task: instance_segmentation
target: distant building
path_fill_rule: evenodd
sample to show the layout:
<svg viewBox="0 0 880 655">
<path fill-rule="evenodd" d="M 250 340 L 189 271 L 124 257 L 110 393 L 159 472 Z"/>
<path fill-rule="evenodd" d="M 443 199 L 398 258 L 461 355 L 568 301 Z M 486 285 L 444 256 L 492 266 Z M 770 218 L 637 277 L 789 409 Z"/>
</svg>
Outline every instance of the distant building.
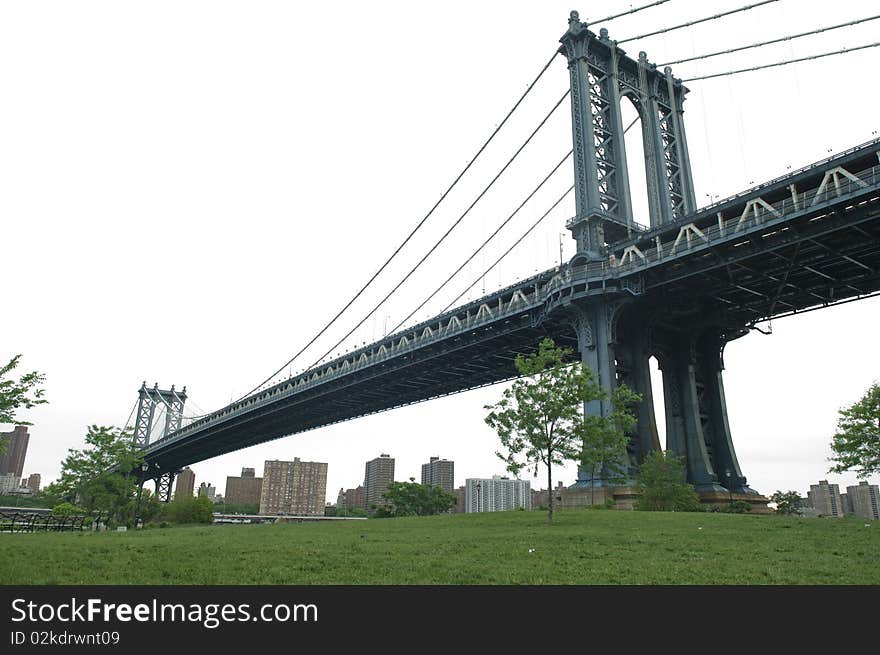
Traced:
<svg viewBox="0 0 880 655">
<path fill-rule="evenodd" d="M 531 502 L 530 483 L 526 480 L 511 479 L 499 476 L 493 476 L 492 478 L 476 479 L 466 479 L 466 491 L 465 505 L 467 513 L 506 511 L 520 508 L 531 509 Z"/>
<path fill-rule="evenodd" d="M 841 505 L 845 514 L 853 514 L 854 512 L 852 501 L 850 496 L 846 493 L 841 493 Z"/>
<path fill-rule="evenodd" d="M 20 487 L 20 478 L 16 473 L 12 472 L 13 473 L 0 474 L 0 494 L 10 494 L 17 493 Z"/>
<path fill-rule="evenodd" d="M 466 486 L 461 486 L 455 489 L 451 492 L 456 496 L 456 503 L 452 511 L 454 513 L 464 513 L 466 510 Z"/>
<path fill-rule="evenodd" d="M 344 490 L 341 488 L 337 498 L 337 510 L 358 508 L 356 509 L 366 509 L 366 496 L 364 486 L 359 486 L 355 488 Z"/>
<path fill-rule="evenodd" d="M 194 489 L 195 476 L 193 471 L 189 467 L 185 467 L 176 477 L 175 498 L 193 497 Z"/>
<path fill-rule="evenodd" d="M 216 487 L 208 483 L 202 482 L 199 487 L 198 492 L 198 497 L 205 497 L 209 498 L 213 503 L 216 496 Z"/>
<path fill-rule="evenodd" d="M 847 493 L 852 505 L 852 510 L 855 515 L 863 518 L 876 520 L 880 519 L 880 493 L 878 493 L 878 485 L 871 485 L 866 481 L 861 481 L 858 486 L 851 486 L 847 487 Z"/>
<path fill-rule="evenodd" d="M 292 462 L 275 460 L 265 461 L 259 513 L 268 514 L 298 515 L 307 516 L 324 516 L 328 463 L 304 462 L 296 458 Z"/>
<path fill-rule="evenodd" d="M 385 505 L 387 501 L 381 496 L 388 490 L 388 485 L 394 478 L 395 459 L 386 454 L 381 454 L 378 458 L 368 461 L 365 466 L 365 478 L 364 482 L 365 496 L 365 509 L 372 512 L 372 507 Z"/>
<path fill-rule="evenodd" d="M 827 480 L 822 480 L 816 485 L 811 485 L 808 495 L 810 504 L 815 511 L 817 516 L 824 517 L 844 517 L 844 510 L 839 490 L 838 484 L 829 484 Z"/>
<path fill-rule="evenodd" d="M 242 472 L 240 477 L 228 476 L 226 480 L 225 497 L 226 504 L 260 504 L 263 480 L 264 479 L 255 477 L 255 472 L 253 468 L 242 468 Z"/>
<path fill-rule="evenodd" d="M 38 472 L 30 475 L 27 479 L 26 483 L 22 484 L 22 486 L 31 489 L 32 492 L 36 494 L 40 491 L 41 481 L 41 476 Z"/>
<path fill-rule="evenodd" d="M 426 485 L 439 486 L 445 491 L 452 493 L 454 489 L 454 462 L 446 459 L 441 459 L 436 456 L 431 456 L 429 463 L 423 464 L 421 468 L 421 484 Z"/>
<path fill-rule="evenodd" d="M 5 444 L 5 450 L 0 456 L 0 476 L 8 474 L 15 474 L 16 480 L 15 487 L 17 488 L 20 481 L 23 475 L 24 464 L 29 442 L 29 435 L 27 426 L 16 425 L 12 431 L 8 432 L 0 433 L 0 440 Z"/>
</svg>

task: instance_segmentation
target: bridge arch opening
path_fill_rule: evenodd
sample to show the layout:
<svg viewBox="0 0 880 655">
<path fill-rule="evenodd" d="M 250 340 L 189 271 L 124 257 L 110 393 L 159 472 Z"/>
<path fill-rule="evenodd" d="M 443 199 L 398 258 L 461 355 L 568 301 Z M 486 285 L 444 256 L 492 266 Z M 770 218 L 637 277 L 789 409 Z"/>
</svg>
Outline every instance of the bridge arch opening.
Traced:
<svg viewBox="0 0 880 655">
<path fill-rule="evenodd" d="M 637 106 L 637 100 L 628 95 L 623 95 L 620 100 L 620 108 L 621 122 L 624 130 L 623 139 L 628 177 L 628 182 L 633 218 L 635 223 L 645 228 L 650 227 L 650 208 L 648 196 L 647 176 L 643 138 L 643 126 L 640 112 Z"/>
<path fill-rule="evenodd" d="M 649 370 L 650 374 L 653 408 L 657 432 L 661 450 L 667 450 L 666 427 L 666 414 L 665 399 L 663 381 L 663 374 L 660 368 L 658 358 L 653 355 L 649 358 Z"/>
</svg>

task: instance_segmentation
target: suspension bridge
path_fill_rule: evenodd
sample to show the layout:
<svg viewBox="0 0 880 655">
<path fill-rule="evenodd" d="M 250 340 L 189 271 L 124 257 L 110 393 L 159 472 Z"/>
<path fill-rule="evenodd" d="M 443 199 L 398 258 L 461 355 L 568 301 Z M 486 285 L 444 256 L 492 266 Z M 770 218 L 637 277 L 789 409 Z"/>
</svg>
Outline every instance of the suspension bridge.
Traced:
<svg viewBox="0 0 880 655">
<path fill-rule="evenodd" d="M 545 335 L 574 350 L 608 392 L 623 382 L 644 396 L 625 456 L 634 468 L 650 450 L 660 449 L 657 420 L 665 421 L 668 449 L 686 456 L 688 480 L 702 493 L 754 494 L 738 461 L 729 427 L 722 376 L 724 346 L 767 320 L 873 296 L 880 292 L 880 140 L 870 141 L 707 206 L 697 208 L 684 123 L 683 101 L 689 90 L 668 65 L 661 69 L 643 54 L 631 58 L 604 28 L 596 32 L 573 11 L 559 48 L 523 96 L 527 95 L 548 67 L 563 60 L 568 66 L 570 86 L 551 113 L 567 98 L 571 106 L 572 149 L 547 178 L 573 159 L 573 184 L 529 229 L 534 230 L 564 199 L 573 194 L 576 214 L 565 223 L 577 245 L 576 255 L 568 261 L 405 328 L 414 311 L 385 337 L 332 360 L 324 357 L 300 374 L 279 378 L 292 359 L 251 392 L 216 411 L 185 419 L 186 390 L 141 386 L 133 439 L 145 454 L 141 480 L 155 480 L 160 498 L 169 501 L 174 476 L 183 466 L 277 438 L 514 378 L 515 355 L 533 350 Z M 631 102 L 640 116 L 649 217 L 646 226 L 635 220 L 629 178 L 621 102 Z M 648 361 L 655 356 L 663 373 L 664 417 L 655 416 Z M 377 273 L 298 354 L 313 344 L 357 299 L 431 215 L 431 210 Z M 610 406 L 597 400 L 584 407 L 588 414 L 605 414 Z M 516 109 L 519 101 L 480 150 L 480 154 Z M 624 13 L 632 13 L 663 3 L 657 2 Z M 690 27 L 699 20 L 666 29 Z M 578 484 L 591 482 L 582 472 Z M 819 30 L 786 37 L 801 38 Z M 408 279 L 415 267 L 385 299 Z M 765 2 L 734 10 L 746 11 Z"/>
</svg>

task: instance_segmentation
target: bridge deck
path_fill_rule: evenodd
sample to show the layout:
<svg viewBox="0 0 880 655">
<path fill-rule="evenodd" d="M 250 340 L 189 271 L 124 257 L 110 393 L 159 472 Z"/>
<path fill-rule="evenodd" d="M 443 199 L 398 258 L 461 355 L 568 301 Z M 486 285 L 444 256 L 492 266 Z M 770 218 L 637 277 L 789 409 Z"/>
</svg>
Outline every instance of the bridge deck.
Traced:
<svg viewBox="0 0 880 655">
<path fill-rule="evenodd" d="M 880 292 L 880 141 L 874 141 L 706 208 L 687 218 L 612 245 L 611 260 L 549 270 L 322 365 L 193 422 L 145 449 L 146 459 L 159 473 L 280 437 L 381 411 L 514 378 L 514 356 L 530 351 L 545 334 L 576 350 L 578 344 L 563 307 L 571 298 L 610 293 L 685 312 L 701 312 L 708 306 L 723 307 L 732 328 L 743 328 L 764 319 L 865 296 Z"/>
</svg>

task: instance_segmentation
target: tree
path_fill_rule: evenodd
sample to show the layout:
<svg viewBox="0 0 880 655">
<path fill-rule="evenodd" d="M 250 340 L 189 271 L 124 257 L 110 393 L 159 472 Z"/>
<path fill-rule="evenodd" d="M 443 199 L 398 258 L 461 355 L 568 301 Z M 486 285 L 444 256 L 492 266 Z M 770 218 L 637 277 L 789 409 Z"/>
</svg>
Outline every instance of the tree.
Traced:
<svg viewBox="0 0 880 655">
<path fill-rule="evenodd" d="M 829 461 L 837 463 L 828 470 L 839 473 L 856 468 L 858 477 L 864 479 L 875 473 L 880 472 L 880 384 L 874 383 L 860 400 L 851 406 L 839 411 L 837 433 L 833 436 L 831 446 L 833 454 Z"/>
<path fill-rule="evenodd" d="M 18 380 L 5 378 L 18 366 L 21 354 L 15 356 L 5 365 L 0 370 L 0 424 L 8 424 L 31 425 L 29 422 L 16 418 L 16 411 L 21 408 L 30 409 L 37 405 L 48 402 L 43 396 L 45 391 L 41 386 L 45 380 L 45 376 L 35 371 L 23 374 Z M 5 440 L 0 440 L 0 454 L 4 453 L 6 446 Z"/>
<path fill-rule="evenodd" d="M 784 515 L 797 515 L 801 513 L 800 509 L 802 505 L 803 500 L 796 491 L 789 491 L 785 492 L 778 490 L 770 496 L 770 501 L 777 505 L 776 513 Z"/>
<path fill-rule="evenodd" d="M 131 434 L 117 428 L 93 425 L 88 427 L 85 441 L 88 447 L 82 450 L 71 449 L 62 464 L 61 477 L 46 488 L 47 495 L 84 508 L 89 512 L 96 511 L 106 512 L 120 522 L 133 516 L 137 482 L 135 477 L 128 474 L 140 465 L 141 453 L 131 442 Z"/>
<path fill-rule="evenodd" d="M 637 509 L 652 511 L 699 511 L 700 501 L 692 485 L 686 483 L 684 458 L 676 455 L 670 451 L 651 451 L 645 458 L 638 471 L 637 481 L 641 492 Z"/>
<path fill-rule="evenodd" d="M 425 516 L 447 512 L 456 503 L 456 495 L 447 492 L 438 486 L 417 484 L 412 477 L 409 482 L 389 482 L 387 491 L 382 495 L 389 503 L 378 508 L 375 517 Z"/>
<path fill-rule="evenodd" d="M 628 478 L 627 459 L 620 454 L 625 453 L 628 439 L 627 434 L 635 427 L 637 420 L 631 408 L 641 401 L 641 396 L 623 385 L 615 390 L 611 414 L 607 417 L 590 416 L 586 418 L 588 424 L 587 437 L 583 442 L 580 458 L 581 467 L 590 473 L 591 483 L 591 506 L 595 504 L 595 482 L 598 475 L 605 483 L 624 484 Z"/>
<path fill-rule="evenodd" d="M 496 452 L 497 456 L 506 462 L 508 471 L 518 476 L 523 469 L 533 468 L 536 476 L 541 465 L 546 466 L 549 495 L 548 510 L 548 526 L 553 523 L 552 467 L 571 460 L 583 460 L 595 469 L 612 461 L 626 461 L 624 429 L 630 424 L 627 418 L 629 403 L 641 398 L 621 385 L 612 400 L 613 414 L 605 417 L 584 417 L 583 403 L 607 398 L 605 392 L 596 382 L 591 370 L 579 362 L 568 362 L 572 350 L 558 347 L 548 337 L 540 343 L 537 353 L 516 356 L 515 365 L 521 377 L 505 390 L 499 403 L 485 406 L 489 412 L 484 421 L 497 432 L 506 453 Z"/>
<path fill-rule="evenodd" d="M 213 523 L 214 503 L 206 496 L 193 497 L 188 496 L 175 499 L 169 503 L 163 504 L 159 512 L 160 519 L 179 524 L 194 523 Z"/>
</svg>

